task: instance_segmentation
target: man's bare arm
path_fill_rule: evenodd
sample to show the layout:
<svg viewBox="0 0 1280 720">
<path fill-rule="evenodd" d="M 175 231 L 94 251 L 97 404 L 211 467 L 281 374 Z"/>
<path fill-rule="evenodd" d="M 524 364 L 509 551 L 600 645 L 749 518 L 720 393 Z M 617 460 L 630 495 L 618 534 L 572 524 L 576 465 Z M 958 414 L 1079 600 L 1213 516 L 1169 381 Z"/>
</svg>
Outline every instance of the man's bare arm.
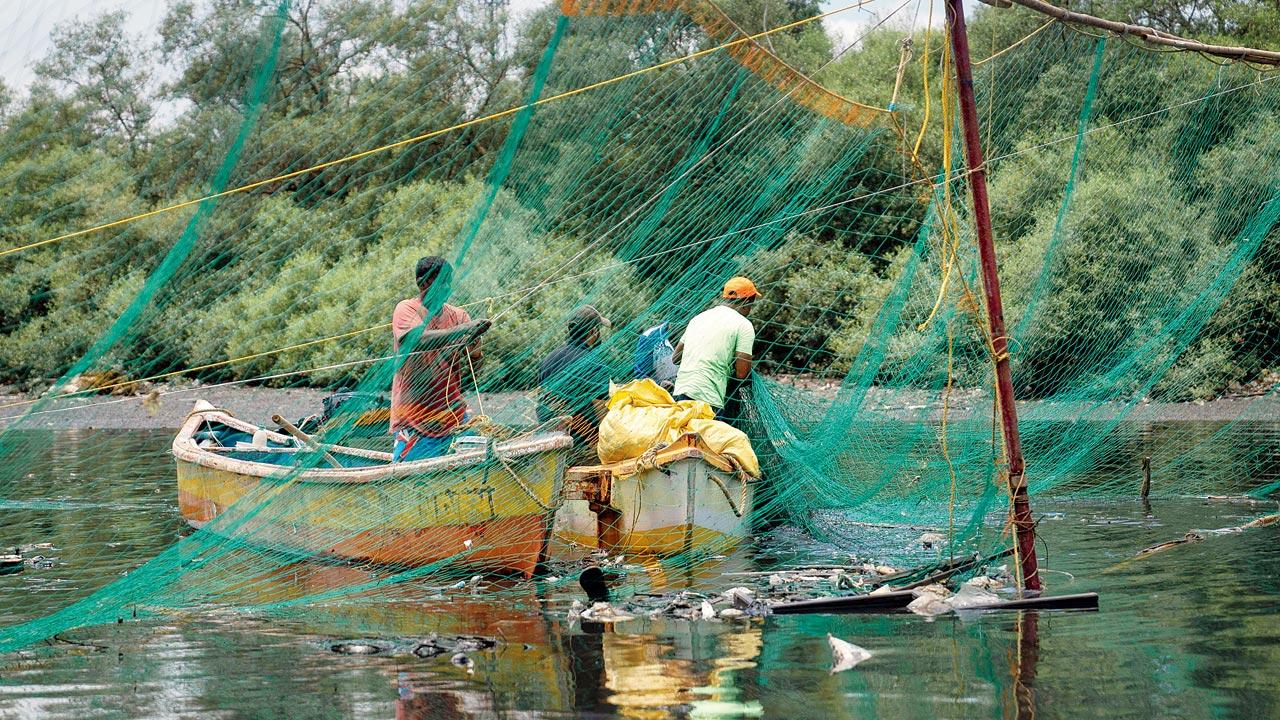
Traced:
<svg viewBox="0 0 1280 720">
<path fill-rule="evenodd" d="M 750 374 L 752 369 L 753 361 L 752 355 L 740 352 L 735 354 L 734 367 L 734 376 L 738 379 L 746 379 Z"/>
<path fill-rule="evenodd" d="M 672 361 L 677 364 L 681 362 L 684 347 L 683 342 L 679 342 L 675 347 L 673 352 Z"/>
</svg>

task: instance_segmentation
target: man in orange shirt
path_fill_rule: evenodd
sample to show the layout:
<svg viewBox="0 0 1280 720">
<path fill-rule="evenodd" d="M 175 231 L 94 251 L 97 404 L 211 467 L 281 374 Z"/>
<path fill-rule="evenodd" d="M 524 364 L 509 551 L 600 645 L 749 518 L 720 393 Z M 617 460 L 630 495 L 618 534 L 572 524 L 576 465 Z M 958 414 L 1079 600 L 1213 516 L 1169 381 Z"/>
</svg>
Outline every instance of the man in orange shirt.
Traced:
<svg viewBox="0 0 1280 720">
<path fill-rule="evenodd" d="M 415 274 L 420 294 L 397 303 L 392 316 L 393 343 L 398 365 L 392 382 L 390 420 L 390 430 L 394 434 L 393 461 L 400 462 L 439 456 L 448 451 L 459 426 L 466 422 L 470 412 L 461 392 L 464 374 L 480 364 L 482 357 L 479 338 L 466 347 L 455 346 L 415 351 L 422 334 L 427 331 L 446 330 L 472 321 L 464 309 L 445 303 L 451 292 L 452 268 L 446 260 L 437 256 L 427 256 L 418 261 Z"/>
</svg>

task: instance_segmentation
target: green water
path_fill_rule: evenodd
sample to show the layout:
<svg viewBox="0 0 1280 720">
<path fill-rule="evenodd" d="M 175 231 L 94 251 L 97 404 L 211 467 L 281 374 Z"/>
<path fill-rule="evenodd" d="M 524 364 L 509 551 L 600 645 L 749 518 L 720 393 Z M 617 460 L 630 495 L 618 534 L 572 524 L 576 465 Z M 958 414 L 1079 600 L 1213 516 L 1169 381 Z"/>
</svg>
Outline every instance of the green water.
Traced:
<svg viewBox="0 0 1280 720">
<path fill-rule="evenodd" d="M 72 630 L 57 640 L 0 658 L 0 717 L 393 717 L 404 718 L 575 717 L 805 718 L 1034 717 L 1280 717 L 1280 525 L 1215 537 L 1133 561 L 1134 551 L 1195 529 L 1233 526 L 1276 509 L 1272 506 L 1194 500 L 1072 502 L 1037 499 L 1047 583 L 1054 594 L 1095 590 L 1102 594 L 1102 612 L 1000 613 L 926 621 L 913 615 L 775 616 L 750 624 L 641 619 L 609 626 L 565 623 L 563 611 L 571 595 L 536 593 L 498 604 L 479 596 L 452 598 L 446 611 L 416 602 L 353 604 L 304 608 L 287 617 L 259 618 L 221 609 Z M 28 469 L 26 479 L 42 492 L 6 492 L 24 501 L 0 503 L 0 544 L 51 542 L 52 566 L 0 577 L 0 623 L 40 616 L 141 564 L 186 531 L 176 515 L 168 433 L 60 432 Z M 426 660 L 409 653 L 416 640 L 431 634 L 482 634 L 503 640 L 495 649 L 472 653 L 473 668 L 454 667 L 447 656 Z M 846 551 L 781 533 L 765 540 L 769 558 L 824 563 Z M 870 649 L 874 657 L 852 670 L 831 676 L 826 632 Z M 371 656 L 338 655 L 329 647 L 358 637 L 378 642 L 386 652 Z M 308 583 L 345 582 L 348 569 L 324 566 L 297 569 Z M 725 562 L 737 571 L 764 562 L 746 554 Z M 732 584 L 713 575 L 693 582 L 703 588 Z"/>
</svg>

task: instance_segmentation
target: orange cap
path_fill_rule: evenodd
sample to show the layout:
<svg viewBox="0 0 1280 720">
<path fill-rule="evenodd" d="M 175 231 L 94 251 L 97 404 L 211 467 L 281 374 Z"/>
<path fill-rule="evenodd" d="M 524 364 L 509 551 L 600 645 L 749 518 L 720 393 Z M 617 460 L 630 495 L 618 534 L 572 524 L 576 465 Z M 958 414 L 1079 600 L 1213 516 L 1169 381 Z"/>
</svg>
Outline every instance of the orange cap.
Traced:
<svg viewBox="0 0 1280 720">
<path fill-rule="evenodd" d="M 759 292 L 751 280 L 745 277 L 739 276 L 731 278 L 727 281 L 723 289 L 722 297 L 726 299 L 743 299 L 761 296 Z"/>
</svg>

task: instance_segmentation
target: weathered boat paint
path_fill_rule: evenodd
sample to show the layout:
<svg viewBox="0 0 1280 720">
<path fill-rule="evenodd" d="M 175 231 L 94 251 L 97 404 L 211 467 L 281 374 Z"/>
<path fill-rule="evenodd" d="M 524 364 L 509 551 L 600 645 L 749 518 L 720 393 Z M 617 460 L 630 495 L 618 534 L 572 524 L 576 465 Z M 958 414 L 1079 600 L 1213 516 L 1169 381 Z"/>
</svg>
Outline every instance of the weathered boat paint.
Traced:
<svg viewBox="0 0 1280 720">
<path fill-rule="evenodd" d="M 707 449 L 694 434 L 686 434 L 650 458 L 635 459 L 613 464 L 575 467 L 568 471 L 566 502 L 556 517 L 556 539 L 578 547 L 638 555 L 672 555 L 680 553 L 725 553 L 748 538 L 754 497 L 754 480 L 738 470 L 728 459 Z"/>
<path fill-rule="evenodd" d="M 200 448 L 193 437 L 207 420 L 250 433 L 260 429 L 206 403 L 199 403 L 172 444 L 177 469 L 179 510 L 188 524 L 274 550 L 390 565 L 419 566 L 449 560 L 495 572 L 516 572 L 529 577 L 546 558 L 554 514 L 562 499 L 565 454 L 573 442 L 565 433 L 550 433 L 430 459 L 392 464 L 390 454 L 326 444 L 325 449 L 336 456 L 354 457 L 371 464 L 359 467 L 294 469 L 278 464 L 242 459 L 254 451 Z M 267 432 L 266 437 L 275 442 L 293 442 L 281 434 Z M 305 452 L 295 447 L 268 451 L 274 454 Z"/>
</svg>

